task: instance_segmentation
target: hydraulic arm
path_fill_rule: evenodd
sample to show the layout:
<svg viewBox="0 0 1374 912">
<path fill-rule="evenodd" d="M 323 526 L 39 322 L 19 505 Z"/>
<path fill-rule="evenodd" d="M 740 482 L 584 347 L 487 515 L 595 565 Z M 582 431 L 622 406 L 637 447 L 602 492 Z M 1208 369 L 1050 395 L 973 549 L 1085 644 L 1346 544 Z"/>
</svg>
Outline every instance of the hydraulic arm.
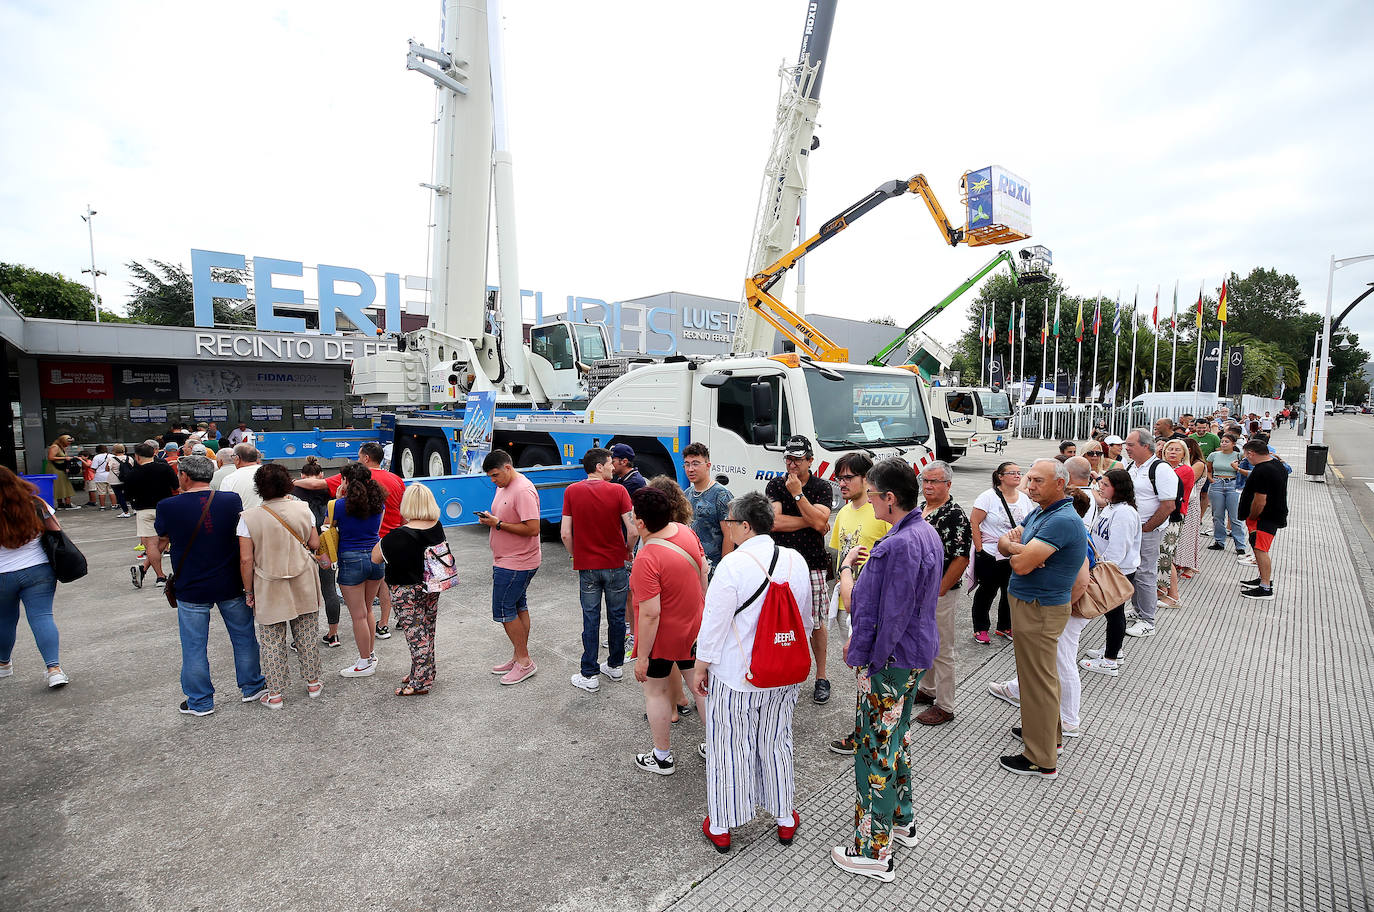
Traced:
<svg viewBox="0 0 1374 912">
<path fill-rule="evenodd" d="M 831 362 L 848 361 L 848 350 L 838 345 L 770 293 L 770 289 L 804 256 L 848 227 L 854 221 L 887 200 L 909 193 L 920 195 L 949 245 L 954 246 L 967 242 L 965 228 L 955 228 L 949 221 L 923 174 L 918 174 L 907 180 L 893 180 L 884 183 L 825 223 L 816 234 L 772 264 L 745 281 L 745 298 L 747 308 L 772 326 L 815 360 Z M 995 259 L 984 271 L 990 270 L 999 261 Z"/>
<path fill-rule="evenodd" d="M 1008 251 L 1001 251 L 948 295 L 919 317 L 868 362 L 872 366 L 886 366 L 887 358 L 913 335 L 937 316 L 946 308 L 970 289 L 979 281 L 1000 264 L 1006 262 L 1011 269 L 1011 276 L 1014 283 L 1018 280 L 1013 255 Z"/>
</svg>

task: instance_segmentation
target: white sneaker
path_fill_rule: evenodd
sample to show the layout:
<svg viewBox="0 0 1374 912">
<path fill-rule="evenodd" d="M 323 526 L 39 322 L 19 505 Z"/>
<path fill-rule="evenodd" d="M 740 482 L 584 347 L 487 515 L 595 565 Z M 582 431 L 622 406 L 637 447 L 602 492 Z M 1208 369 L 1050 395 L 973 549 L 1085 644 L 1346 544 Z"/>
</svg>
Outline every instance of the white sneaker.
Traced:
<svg viewBox="0 0 1374 912">
<path fill-rule="evenodd" d="M 14 674 L 13 663 L 7 663 L 0 666 L 0 678 L 8 677 Z"/>
<path fill-rule="evenodd" d="M 1203 528 L 1200 533 L 1202 536 L 1211 537 L 1213 536 L 1213 530 L 1208 528 Z"/>
<path fill-rule="evenodd" d="M 988 688 L 990 695 L 1003 701 L 1015 707 L 1020 708 L 1020 703 L 1019 696 L 1013 695 L 1007 685 L 1001 682 L 988 682 Z"/>
<path fill-rule="evenodd" d="M 574 686 L 589 692 L 596 693 L 599 689 L 599 678 L 594 676 L 592 677 L 585 677 L 580 674 L 574 674 L 571 678 L 571 684 Z"/>
<path fill-rule="evenodd" d="M 1147 622 L 1143 619 L 1139 619 L 1126 628 L 1125 634 L 1134 637 L 1152 637 L 1155 633 L 1155 626 L 1151 623 Z"/>
<path fill-rule="evenodd" d="M 64 686 L 69 683 L 70 679 L 62 670 L 48 672 L 46 676 L 47 686 L 50 688 L 58 688 Z"/>
<path fill-rule="evenodd" d="M 604 662 L 600 664 L 600 673 L 608 677 L 613 681 L 618 682 L 622 680 L 623 676 L 623 666 L 612 666 Z"/>
<path fill-rule="evenodd" d="M 1087 671 L 1110 676 L 1119 676 L 1119 662 L 1099 657 L 1097 658 L 1090 658 L 1081 660 L 1079 664 L 1081 668 Z"/>
<path fill-rule="evenodd" d="M 1061 732 L 1063 737 L 1068 738 L 1078 738 L 1082 736 L 1081 726 L 1071 726 L 1064 724 L 1061 719 Z"/>
<path fill-rule="evenodd" d="M 370 659 L 366 660 L 360 659 L 353 665 L 343 669 L 338 673 L 344 677 L 361 677 L 372 676 L 376 670 L 376 663 L 375 659 Z"/>
<path fill-rule="evenodd" d="M 1128 621 L 1133 621 L 1139 619 L 1139 613 L 1134 607 L 1128 607 L 1125 612 L 1125 619 Z"/>
<path fill-rule="evenodd" d="M 1088 659 L 1101 659 L 1105 658 L 1105 649 L 1093 649 L 1084 651 L 1084 656 Z M 1124 654 L 1119 656 L 1115 661 L 1118 666 L 1124 666 L 1126 663 Z"/>
<path fill-rule="evenodd" d="M 918 846 L 919 842 L 916 831 L 916 824 L 913 820 L 913 823 L 903 826 L 894 824 L 890 830 L 890 835 L 891 841 L 906 847 L 914 847 Z"/>
<path fill-rule="evenodd" d="M 1241 565 L 1250 566 L 1256 566 L 1256 560 L 1251 553 L 1236 558 L 1236 563 Z"/>
<path fill-rule="evenodd" d="M 891 856 L 885 861 L 868 858 L 859 854 L 852 846 L 837 846 L 832 849 L 831 856 L 832 862 L 838 867 L 851 873 L 887 882 L 893 881 L 895 877 L 893 860 Z"/>
</svg>

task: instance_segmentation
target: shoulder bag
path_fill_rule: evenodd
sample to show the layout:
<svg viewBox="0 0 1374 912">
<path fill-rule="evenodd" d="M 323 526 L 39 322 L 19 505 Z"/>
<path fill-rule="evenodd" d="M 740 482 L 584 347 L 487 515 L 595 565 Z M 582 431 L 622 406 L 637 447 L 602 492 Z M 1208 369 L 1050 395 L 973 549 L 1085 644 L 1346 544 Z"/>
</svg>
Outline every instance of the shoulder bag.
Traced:
<svg viewBox="0 0 1374 912">
<path fill-rule="evenodd" d="M 175 591 L 175 579 L 179 574 L 192 548 L 200 530 L 203 526 L 215 493 L 212 489 L 210 495 L 207 499 L 202 512 L 172 575 L 167 577 L 164 588 L 164 594 L 169 604 L 173 609 L 178 607 Z"/>
<path fill-rule="evenodd" d="M 60 529 L 52 530 L 46 528 L 47 515 L 43 508 L 35 504 L 40 520 L 44 526 L 40 539 L 40 543 L 57 580 L 63 583 L 69 583 L 84 577 L 88 572 L 88 564 L 86 558 L 66 533 Z"/>
<path fill-rule="evenodd" d="M 459 583 L 459 576 L 456 566 L 456 557 L 452 552 L 447 540 L 425 547 L 422 558 L 423 566 L 423 583 L 428 593 L 440 593 Z"/>
<path fill-rule="evenodd" d="M 1133 596 L 1134 585 L 1114 562 L 1097 560 L 1095 548 L 1088 534 L 1088 547 L 1092 552 L 1095 563 L 1089 572 L 1089 581 L 1085 592 L 1072 602 L 1071 611 L 1073 616 L 1088 619 L 1098 617 L 1123 604 Z"/>
<path fill-rule="evenodd" d="M 327 508 L 327 525 L 320 533 L 320 549 L 319 553 L 326 557 L 331 565 L 336 564 L 338 560 L 339 532 L 334 521 L 334 513 L 337 499 L 329 501 Z"/>
</svg>

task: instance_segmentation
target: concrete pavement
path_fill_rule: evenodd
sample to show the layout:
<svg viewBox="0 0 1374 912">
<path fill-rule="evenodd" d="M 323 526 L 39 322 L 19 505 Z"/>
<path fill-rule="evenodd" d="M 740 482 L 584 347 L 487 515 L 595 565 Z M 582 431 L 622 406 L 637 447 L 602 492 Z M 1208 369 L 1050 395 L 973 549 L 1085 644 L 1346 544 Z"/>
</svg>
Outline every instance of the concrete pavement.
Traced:
<svg viewBox="0 0 1374 912">
<path fill-rule="evenodd" d="M 1271 604 L 1234 598 L 1235 564 L 1214 552 L 1153 640 L 1128 642 L 1128 667 L 1120 678 L 1085 681 L 1085 737 L 1069 745 L 1059 782 L 1030 784 L 993 766 L 1010 747 L 1014 711 L 985 696 L 985 681 L 1012 675 L 1011 649 L 974 645 L 968 611 L 960 612 L 956 657 L 961 683 L 956 722 L 916 733 L 924 845 L 899 855 L 898 881 L 889 886 L 853 879 L 830 866 L 827 848 L 847 838 L 853 766 L 823 747 L 852 724 L 853 686 L 834 649 L 829 666 L 836 694 L 824 708 L 803 697 L 796 720 L 798 794 L 804 822 L 794 847 L 782 849 L 762 819 L 736 833 L 733 853 L 719 857 L 699 835 L 705 800 L 695 715 L 674 728 L 678 774 L 656 778 L 633 769 L 631 755 L 649 744 L 638 687 L 628 680 L 589 695 L 568 684 L 580 650 L 576 579 L 560 544 L 548 543 L 531 594 L 537 676 L 515 688 L 501 688 L 486 668 L 509 652 L 489 613 L 490 561 L 480 532 L 455 529 L 449 537 L 464 560 L 463 584 L 440 603 L 438 685 L 429 697 L 402 700 L 391 693 L 409 663 L 401 636 L 379 643 L 380 674 L 351 682 L 336 675 L 351 657 L 347 619 L 341 649 L 326 651 L 326 693 L 308 702 L 296 680 L 283 713 L 238 702 L 223 628 L 212 633 L 211 663 L 219 693 L 216 715 L 201 719 L 180 716 L 176 619 L 157 590 L 127 586 L 133 522 L 87 511 L 61 517 L 91 559 L 91 576 L 58 592 L 57 614 L 71 686 L 48 693 L 32 638 L 21 622 L 15 676 L 0 682 L 0 725 L 7 735 L 0 803 L 8 829 L 0 859 L 0 908 L 431 909 L 520 906 L 538 909 L 794 908 L 1354 908 L 1365 903 L 1374 856 L 1369 833 L 1371 627 L 1326 486 L 1294 484 L 1294 520 L 1278 551 L 1280 597 Z M 955 499 L 970 505 L 1000 457 L 979 453 L 956 464 Z M 1053 441 L 1014 442 L 1016 459 L 1054 451 Z M 1085 648 L 1101 644 L 1100 622 L 1085 635 Z"/>
</svg>

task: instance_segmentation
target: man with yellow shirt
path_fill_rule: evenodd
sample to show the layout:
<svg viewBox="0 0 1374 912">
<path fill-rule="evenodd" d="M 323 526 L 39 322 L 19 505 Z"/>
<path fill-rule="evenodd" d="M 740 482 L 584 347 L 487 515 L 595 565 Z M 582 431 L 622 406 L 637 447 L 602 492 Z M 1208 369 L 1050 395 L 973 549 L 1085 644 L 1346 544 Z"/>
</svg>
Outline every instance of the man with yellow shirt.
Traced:
<svg viewBox="0 0 1374 912">
<path fill-rule="evenodd" d="M 856 565 L 855 575 L 860 574 L 868 552 L 890 530 L 890 524 L 877 518 L 868 497 L 867 475 L 873 464 L 869 457 L 861 453 L 849 453 L 837 460 L 835 478 L 846 502 L 834 518 L 829 545 L 836 553 L 836 560 L 841 562 L 849 550 L 857 546 L 864 549 Z M 830 751 L 851 756 L 857 743 L 855 733 L 831 742 Z M 848 632 L 849 607 L 841 597 L 839 601 L 839 623 Z"/>
</svg>

